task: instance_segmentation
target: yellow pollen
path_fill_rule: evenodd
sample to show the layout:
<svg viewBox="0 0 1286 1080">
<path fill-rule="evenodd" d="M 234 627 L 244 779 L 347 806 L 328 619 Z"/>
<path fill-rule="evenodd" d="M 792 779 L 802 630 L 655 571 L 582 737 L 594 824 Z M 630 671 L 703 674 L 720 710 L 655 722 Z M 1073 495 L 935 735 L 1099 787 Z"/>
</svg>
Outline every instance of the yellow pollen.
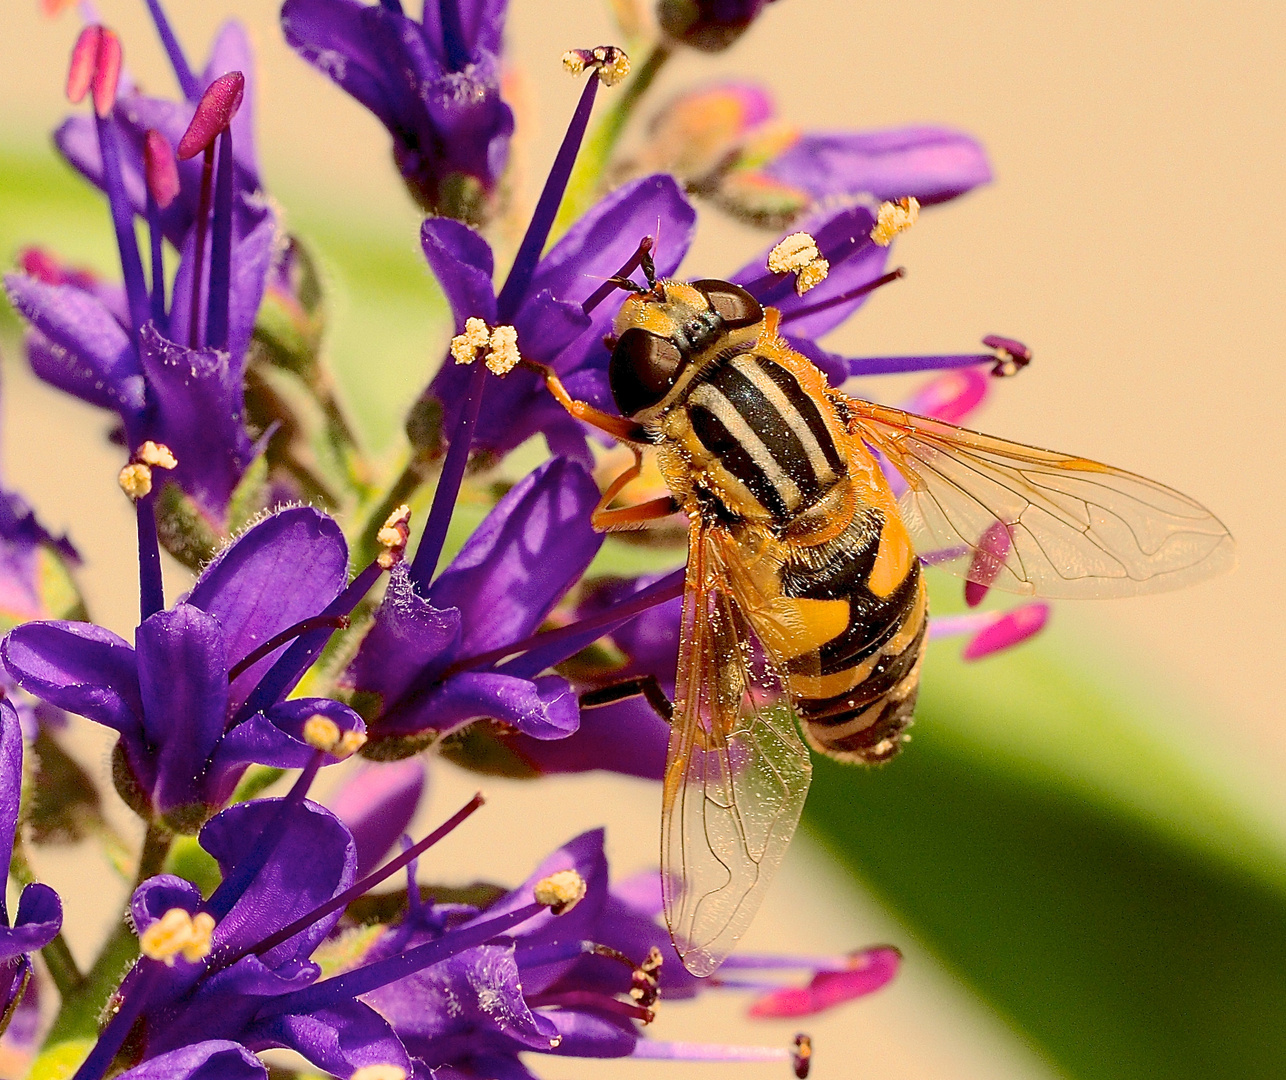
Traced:
<svg viewBox="0 0 1286 1080">
<path fill-rule="evenodd" d="M 384 569 L 388 569 L 402 560 L 409 535 L 409 525 L 411 511 L 408 505 L 403 504 L 391 513 L 377 533 L 377 541 L 386 549 L 378 555 L 377 562 Z"/>
<path fill-rule="evenodd" d="M 887 247 L 897 234 L 910 228 L 917 221 L 920 205 L 915 197 L 906 197 L 896 203 L 885 201 L 878 208 L 877 222 L 869 236 L 876 245 Z"/>
<path fill-rule="evenodd" d="M 121 488 L 132 500 L 136 501 L 148 495 L 152 489 L 152 472 L 148 465 L 140 463 L 135 463 L 124 466 L 118 475 L 118 482 Z"/>
<path fill-rule="evenodd" d="M 141 445 L 135 456 L 137 461 L 152 467 L 171 470 L 177 467 L 177 460 L 168 446 L 148 440 Z"/>
<path fill-rule="evenodd" d="M 375 1064 L 360 1067 L 351 1074 L 351 1080 L 406 1080 L 407 1074 L 403 1068 L 395 1064 Z"/>
<path fill-rule="evenodd" d="M 313 748 L 328 752 L 334 751 L 341 739 L 341 731 L 338 725 L 331 719 L 321 714 L 314 714 L 305 722 L 303 730 L 304 741 Z"/>
<path fill-rule="evenodd" d="M 515 367 L 521 359 L 517 346 L 517 333 L 513 326 L 503 325 L 495 328 L 490 335 L 490 349 L 484 360 L 487 367 L 498 376 L 503 376 Z"/>
<path fill-rule="evenodd" d="M 212 933 L 216 924 L 212 916 L 202 911 L 193 917 L 183 908 L 172 908 L 144 931 L 140 938 L 140 945 L 143 955 L 154 960 L 161 960 L 168 966 L 173 966 L 175 959 L 181 954 L 188 962 L 196 962 L 209 955 L 212 945 Z"/>
<path fill-rule="evenodd" d="M 629 58 L 622 49 L 611 45 L 597 47 L 593 49 L 577 49 L 569 50 L 563 54 L 562 61 L 564 68 L 573 75 L 579 75 L 588 69 L 594 69 L 599 79 L 604 85 L 611 86 L 625 78 L 630 72 Z"/>
<path fill-rule="evenodd" d="M 829 271 L 829 262 L 821 256 L 815 240 L 810 234 L 801 231 L 788 235 L 773 248 L 768 257 L 767 266 L 771 272 L 781 274 L 793 272 L 797 273 L 796 286 L 797 294 L 801 296 L 826 278 Z"/>
<path fill-rule="evenodd" d="M 538 882 L 534 890 L 534 895 L 537 902 L 549 906 L 554 915 L 560 915 L 570 910 L 586 895 L 587 885 L 579 873 L 572 868 L 552 874 Z"/>
<path fill-rule="evenodd" d="M 490 333 L 485 321 L 472 316 L 466 322 L 464 332 L 452 338 L 450 348 L 451 354 L 457 364 L 472 364 L 476 358 L 478 350 L 486 346 L 490 338 Z"/>
<path fill-rule="evenodd" d="M 332 751 L 336 756 L 343 757 L 350 756 L 362 747 L 368 740 L 365 733 L 354 729 L 345 732 L 340 738 L 337 747 Z"/>
</svg>

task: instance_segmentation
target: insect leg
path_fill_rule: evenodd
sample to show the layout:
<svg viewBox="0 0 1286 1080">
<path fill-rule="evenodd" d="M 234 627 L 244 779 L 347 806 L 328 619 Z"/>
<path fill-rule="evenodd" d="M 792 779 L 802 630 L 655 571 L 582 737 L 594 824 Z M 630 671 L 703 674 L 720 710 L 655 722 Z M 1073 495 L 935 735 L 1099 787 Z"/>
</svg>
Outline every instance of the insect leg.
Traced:
<svg viewBox="0 0 1286 1080">
<path fill-rule="evenodd" d="M 641 695 L 660 717 L 669 723 L 673 715 L 673 704 L 664 693 L 656 677 L 652 675 L 647 675 L 629 679 L 584 693 L 580 697 L 579 702 L 582 709 L 595 708 Z"/>
<path fill-rule="evenodd" d="M 632 447 L 635 457 L 634 463 L 614 479 L 602 496 L 591 516 L 591 525 L 601 532 L 622 531 L 641 528 L 648 522 L 667 517 L 677 512 L 679 508 L 671 496 L 663 496 L 638 504 L 617 508 L 609 508 L 612 502 L 626 486 L 640 475 L 642 468 L 642 455 L 637 447 Z"/>
<path fill-rule="evenodd" d="M 573 416 L 623 441 L 635 443 L 648 441 L 643 426 L 632 421 L 605 413 L 586 402 L 572 398 L 555 372 L 546 366 L 524 360 L 523 365 L 542 375 L 549 390 L 558 402 Z"/>
</svg>

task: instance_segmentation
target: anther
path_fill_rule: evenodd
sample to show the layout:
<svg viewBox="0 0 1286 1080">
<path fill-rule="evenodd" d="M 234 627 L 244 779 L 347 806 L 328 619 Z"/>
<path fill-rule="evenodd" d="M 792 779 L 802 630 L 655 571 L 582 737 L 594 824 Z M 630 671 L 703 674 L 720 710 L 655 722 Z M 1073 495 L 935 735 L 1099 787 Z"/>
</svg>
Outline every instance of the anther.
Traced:
<svg viewBox="0 0 1286 1080">
<path fill-rule="evenodd" d="M 634 970 L 629 996 L 641 1007 L 650 1008 L 655 1004 L 659 994 L 659 975 L 663 962 L 663 955 L 657 947 L 652 946 L 645 961 Z"/>
<path fill-rule="evenodd" d="M 140 937 L 140 947 L 143 955 L 154 960 L 159 960 L 172 967 L 177 957 L 181 954 L 185 960 L 195 963 L 209 955 L 212 947 L 212 933 L 216 925 L 215 919 L 207 913 L 199 912 L 194 916 L 185 910 L 177 907 L 169 910 L 162 917 L 147 928 Z"/>
<path fill-rule="evenodd" d="M 135 461 L 153 468 L 159 468 L 170 470 L 176 468 L 178 463 L 171 450 L 166 445 L 147 440 L 139 447 L 134 456 Z"/>
<path fill-rule="evenodd" d="M 990 373 L 996 377 L 1010 377 L 1029 365 L 1032 359 L 1032 352 L 1026 345 L 1019 341 L 998 335 L 988 335 L 982 339 L 983 344 L 996 352 L 997 362 Z"/>
<path fill-rule="evenodd" d="M 897 234 L 910 228 L 917 221 L 920 205 L 915 197 L 906 197 L 895 203 L 887 201 L 881 204 L 877 213 L 877 222 L 870 232 L 870 238 L 876 245 L 887 247 Z"/>
<path fill-rule="evenodd" d="M 1012 537 L 1009 526 L 997 519 L 982 534 L 973 553 L 964 588 L 964 596 L 968 607 L 975 607 L 980 604 L 1004 567 L 1012 546 Z"/>
<path fill-rule="evenodd" d="M 73 47 L 66 89 L 67 98 L 77 104 L 91 91 L 96 115 L 103 119 L 110 113 L 115 101 L 122 61 L 122 52 L 119 39 L 114 32 L 99 25 L 92 25 L 84 28 Z"/>
<path fill-rule="evenodd" d="M 792 1064 L 795 1076 L 800 1080 L 807 1080 L 811 1066 L 812 1046 L 811 1037 L 805 1033 L 799 1033 L 795 1035 L 792 1051 Z"/>
<path fill-rule="evenodd" d="M 409 527 L 411 511 L 408 505 L 404 504 L 393 511 L 376 534 L 377 542 L 385 549 L 377 557 L 377 561 L 383 569 L 390 569 L 403 560 L 409 537 Z"/>
<path fill-rule="evenodd" d="M 192 120 L 177 146 L 177 156 L 179 160 L 187 160 L 206 150 L 228 126 L 238 111 L 244 95 L 244 76 L 240 71 L 234 71 L 221 76 L 209 85 L 198 104 Z"/>
<path fill-rule="evenodd" d="M 360 1067 L 351 1074 L 351 1080 L 407 1080 L 407 1074 L 404 1068 L 395 1064 L 374 1064 Z"/>
<path fill-rule="evenodd" d="M 830 264 L 822 256 L 815 240 L 810 234 L 801 231 L 786 236 L 770 252 L 767 261 L 767 269 L 776 274 L 796 273 L 796 292 L 800 297 L 827 278 Z"/>
<path fill-rule="evenodd" d="M 587 49 L 575 49 L 567 51 L 562 58 L 563 67 L 573 75 L 578 75 L 589 69 L 594 70 L 603 85 L 611 86 L 625 78 L 630 72 L 629 58 L 622 49 L 610 45 Z"/>
<path fill-rule="evenodd" d="M 152 472 L 148 465 L 141 463 L 131 463 L 122 468 L 118 475 L 118 482 L 121 488 L 130 499 L 136 502 L 149 494 L 152 489 Z"/>
<path fill-rule="evenodd" d="M 569 911 L 586 895 L 587 886 L 582 876 L 574 869 L 567 869 L 555 873 L 543 879 L 536 884 L 534 891 L 535 900 L 539 903 L 548 906 L 554 915 L 560 915 Z"/>
<path fill-rule="evenodd" d="M 148 191 L 161 209 L 167 208 L 179 194 L 180 182 L 174 150 L 167 138 L 154 128 L 146 132 L 144 143 L 145 174 Z"/>
<path fill-rule="evenodd" d="M 313 714 L 305 723 L 303 729 L 303 738 L 306 743 L 316 749 L 321 750 L 336 758 L 342 759 L 350 756 L 363 746 L 368 739 L 363 732 L 356 730 L 342 731 L 334 720 L 321 714 Z"/>
<path fill-rule="evenodd" d="M 488 350 L 483 359 L 487 368 L 499 377 L 505 375 L 520 363 L 522 358 L 517 346 L 517 334 L 514 326 L 502 325 L 490 329 L 482 318 L 471 317 L 466 322 L 464 331 L 451 339 L 450 350 L 451 354 L 457 364 L 473 364 L 484 347 Z"/>
</svg>

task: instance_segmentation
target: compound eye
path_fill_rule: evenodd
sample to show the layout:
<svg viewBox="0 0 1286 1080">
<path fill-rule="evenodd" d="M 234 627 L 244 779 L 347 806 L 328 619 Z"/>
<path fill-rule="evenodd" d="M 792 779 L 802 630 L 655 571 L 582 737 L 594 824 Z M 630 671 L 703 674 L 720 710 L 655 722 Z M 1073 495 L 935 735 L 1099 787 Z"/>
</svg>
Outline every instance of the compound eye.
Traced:
<svg viewBox="0 0 1286 1080">
<path fill-rule="evenodd" d="M 672 341 L 639 327 L 631 327 L 622 334 L 613 350 L 609 366 L 609 382 L 617 407 L 624 416 L 631 416 L 660 402 L 674 385 L 683 361 L 682 353 Z"/>
<path fill-rule="evenodd" d="M 693 281 L 691 285 L 706 296 L 712 309 L 721 317 L 728 329 L 741 329 L 758 323 L 763 317 L 762 307 L 750 293 L 735 284 L 715 279 Z"/>
</svg>

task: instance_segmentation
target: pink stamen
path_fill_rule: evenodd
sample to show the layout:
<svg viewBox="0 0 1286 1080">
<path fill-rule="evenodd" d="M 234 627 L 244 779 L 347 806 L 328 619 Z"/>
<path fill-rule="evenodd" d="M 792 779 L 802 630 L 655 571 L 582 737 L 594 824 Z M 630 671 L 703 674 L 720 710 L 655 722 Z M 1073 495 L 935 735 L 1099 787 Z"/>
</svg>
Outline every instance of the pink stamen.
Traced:
<svg viewBox="0 0 1286 1080">
<path fill-rule="evenodd" d="M 101 118 L 106 118 L 114 107 L 122 64 L 122 48 L 118 37 L 111 29 L 102 28 L 97 45 L 94 74 L 91 86 L 96 115 Z"/>
<path fill-rule="evenodd" d="M 972 661 L 1012 647 L 1035 635 L 1046 625 L 1050 612 L 1049 604 L 1036 602 L 1015 609 L 1003 615 L 991 625 L 978 633 L 968 644 L 962 652 L 963 659 Z"/>
<path fill-rule="evenodd" d="M 755 1001 L 748 1014 L 757 1018 L 788 1018 L 813 1015 L 878 990 L 890 981 L 897 972 L 901 961 L 901 953 L 890 947 L 879 947 L 854 955 L 853 966 L 847 971 L 819 971 L 806 987 L 786 987 L 767 994 Z"/>
<path fill-rule="evenodd" d="M 163 210 L 172 204 L 181 189 L 174 150 L 167 138 L 155 129 L 149 129 L 145 135 L 144 146 L 145 172 L 148 189 L 158 206 Z"/>
<path fill-rule="evenodd" d="M 66 97 L 74 104 L 80 103 L 89 91 L 95 73 L 99 45 L 104 29 L 97 25 L 89 25 L 82 30 L 73 47 L 66 87 Z"/>
<path fill-rule="evenodd" d="M 1012 546 L 1009 526 L 997 520 L 984 532 L 974 552 L 968 572 L 964 592 L 965 599 L 968 606 L 975 607 L 981 603 L 1003 568 Z"/>
<path fill-rule="evenodd" d="M 958 424 L 983 403 L 989 391 L 990 383 L 986 375 L 975 368 L 965 368 L 947 372 L 929 382 L 901 406 L 905 411 L 938 419 L 951 424 Z"/>
<path fill-rule="evenodd" d="M 30 247 L 22 250 L 18 258 L 18 264 L 24 273 L 46 284 L 57 285 L 69 284 L 85 290 L 97 284 L 97 279 L 90 271 L 63 265 L 50 253 L 37 247 Z"/>
<path fill-rule="evenodd" d="M 180 141 L 177 150 L 178 160 L 187 160 L 206 150 L 213 145 L 214 141 L 228 126 L 238 111 L 244 95 L 245 78 L 241 72 L 234 71 L 221 76 L 212 82 L 198 103 L 192 120 Z"/>
</svg>

